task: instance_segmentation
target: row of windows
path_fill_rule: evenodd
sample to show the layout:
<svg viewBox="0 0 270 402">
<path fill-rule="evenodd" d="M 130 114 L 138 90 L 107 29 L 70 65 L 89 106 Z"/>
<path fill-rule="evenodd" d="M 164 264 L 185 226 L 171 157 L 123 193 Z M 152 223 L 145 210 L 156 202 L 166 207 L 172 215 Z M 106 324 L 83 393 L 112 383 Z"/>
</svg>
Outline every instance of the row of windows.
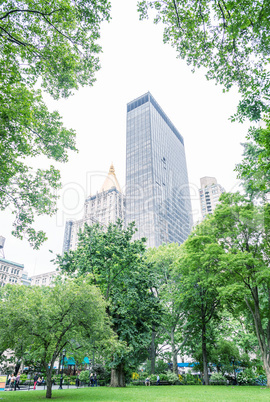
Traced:
<svg viewBox="0 0 270 402">
<path fill-rule="evenodd" d="M 0 266 L 0 271 L 7 272 L 8 274 L 9 270 L 10 267 L 3 265 Z M 19 269 L 11 268 L 10 273 L 15 275 L 19 275 L 20 270 Z"/>
</svg>

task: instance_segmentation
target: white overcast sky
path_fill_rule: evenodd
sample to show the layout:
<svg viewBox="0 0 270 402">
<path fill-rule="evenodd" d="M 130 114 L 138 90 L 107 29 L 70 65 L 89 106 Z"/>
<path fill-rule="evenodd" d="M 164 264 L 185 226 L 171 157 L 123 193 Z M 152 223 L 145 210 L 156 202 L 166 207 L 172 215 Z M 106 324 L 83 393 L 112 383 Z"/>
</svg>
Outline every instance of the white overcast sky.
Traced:
<svg viewBox="0 0 270 402">
<path fill-rule="evenodd" d="M 12 217 L 8 210 L 1 214 L 2 227 L 0 234 L 6 237 L 5 256 L 9 260 L 24 264 L 26 270 L 31 275 L 54 270 L 55 266 L 50 261 L 58 253 L 62 253 L 65 220 L 82 217 L 84 200 L 91 193 L 95 193 L 102 183 L 112 161 L 120 184 L 123 188 L 125 184 L 125 152 L 126 104 L 149 90 L 184 138 L 189 178 L 191 189 L 194 222 L 200 217 L 198 197 L 199 178 L 205 176 L 214 176 L 227 191 L 235 191 L 237 184 L 236 175 L 234 171 L 235 164 L 241 162 L 242 148 L 240 143 L 245 141 L 248 125 L 229 122 L 229 116 L 235 113 L 238 100 L 237 89 L 223 95 L 221 87 L 207 81 L 201 69 L 193 75 L 185 62 L 176 58 L 176 52 L 168 45 L 163 45 L 161 25 L 155 26 L 151 20 L 140 22 L 136 7 L 137 0 L 111 0 L 112 6 L 112 22 L 102 24 L 100 43 L 104 51 L 100 58 L 102 68 L 96 75 L 97 80 L 93 87 L 80 89 L 72 98 L 55 102 L 46 95 L 46 102 L 51 110 L 58 110 L 63 117 L 65 127 L 76 129 L 78 154 L 72 154 L 67 164 L 59 166 L 62 176 L 63 190 L 59 193 L 61 197 L 58 204 L 58 216 L 38 218 L 36 226 L 45 230 L 49 238 L 39 251 L 32 250 L 26 241 L 17 240 L 11 235 L 12 225 Z"/>
</svg>

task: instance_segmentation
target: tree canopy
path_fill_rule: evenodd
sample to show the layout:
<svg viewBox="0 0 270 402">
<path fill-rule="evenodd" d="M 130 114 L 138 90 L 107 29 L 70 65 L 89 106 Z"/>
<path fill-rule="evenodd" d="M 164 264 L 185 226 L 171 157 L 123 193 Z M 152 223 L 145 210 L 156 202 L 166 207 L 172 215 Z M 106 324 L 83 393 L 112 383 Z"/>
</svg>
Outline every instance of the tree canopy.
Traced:
<svg viewBox="0 0 270 402">
<path fill-rule="evenodd" d="M 103 20 L 109 20 L 110 3 L 105 0 L 79 0 L 75 2 L 71 0 L 56 0 L 52 2 L 27 0 L 8 0 L 0 3 L 0 153 L 1 157 L 0 206 L 2 210 L 11 205 L 15 217 L 13 234 L 17 237 L 26 236 L 34 247 L 38 248 L 46 236 L 42 231 L 36 232 L 33 225 L 35 214 L 53 214 L 55 210 L 55 191 L 60 185 L 59 171 L 52 166 L 34 171 L 28 159 L 44 154 L 48 159 L 66 163 L 69 150 L 75 150 L 75 132 L 64 127 L 59 112 L 50 112 L 43 101 L 41 90 L 36 89 L 40 86 L 56 99 L 70 96 L 79 86 L 92 85 L 95 80 L 95 72 L 100 68 L 98 55 L 102 50 L 98 44 L 100 24 Z"/>
<path fill-rule="evenodd" d="M 162 306 L 162 313 L 160 316 L 158 324 L 153 330 L 151 349 L 151 363 L 152 373 L 155 373 L 155 358 L 157 353 L 157 349 L 166 350 L 168 355 L 171 355 L 171 359 L 173 364 L 173 372 L 178 375 L 177 358 L 179 352 L 186 341 L 186 337 L 184 332 L 184 328 L 187 318 L 183 309 L 181 296 L 182 294 L 182 283 L 175 278 L 174 269 L 177 262 L 183 255 L 181 247 L 176 243 L 162 245 L 157 248 L 148 249 L 147 254 L 147 260 L 153 265 L 153 269 L 156 277 L 156 283 L 155 294 Z M 156 338 L 154 344 L 153 340 L 154 336 Z"/>
<path fill-rule="evenodd" d="M 270 384 L 270 370 L 269 343 L 270 337 L 269 302 L 270 286 L 269 263 L 269 204 L 261 205 L 256 205 L 249 198 L 238 193 L 232 194 L 227 193 L 221 196 L 221 202 L 216 208 L 213 215 L 208 217 L 205 224 L 211 229 L 213 246 L 222 248 L 224 251 L 216 264 L 215 282 L 222 301 L 235 315 L 242 319 L 243 315 L 253 323 L 252 327 L 257 339 L 257 344 L 259 348 L 262 362 L 267 376 L 268 388 Z"/>
<path fill-rule="evenodd" d="M 204 383 L 208 386 L 209 382 L 208 372 L 209 352 L 207 345 L 209 345 L 209 329 L 213 320 L 217 319 L 217 313 L 220 306 L 220 301 L 221 297 L 217 287 L 217 274 L 219 265 L 223 252 L 221 247 L 215 243 L 211 230 L 207 222 L 202 222 L 202 224 L 195 229 L 182 246 L 182 255 L 175 264 L 175 276 L 180 284 L 181 292 L 178 296 L 181 301 L 182 312 L 185 320 L 185 330 L 188 335 L 187 342 L 194 347 L 194 343 L 199 344 L 202 357 L 202 363 Z"/>
<path fill-rule="evenodd" d="M 249 141 L 243 145 L 244 147 L 243 159 L 241 163 L 237 164 L 236 169 L 238 176 L 241 180 L 246 193 L 252 198 L 258 198 L 264 201 L 264 203 L 269 202 L 268 196 L 270 191 L 270 119 L 265 117 L 266 127 L 251 127 L 247 137 Z"/>
<path fill-rule="evenodd" d="M 151 339 L 152 326 L 158 323 L 160 309 L 158 300 L 152 290 L 155 286 L 155 274 L 146 261 L 145 254 L 145 239 L 131 241 L 135 230 L 133 224 L 129 224 L 125 230 L 122 224 L 119 220 L 116 224 L 110 223 L 106 230 L 98 224 L 91 226 L 85 225 L 84 229 L 79 235 L 77 250 L 66 253 L 63 257 L 59 256 L 57 261 L 62 272 L 77 277 L 83 277 L 87 274 L 91 274 L 93 284 L 99 287 L 108 304 L 107 311 L 113 323 L 113 329 L 119 340 L 118 347 L 112 352 L 111 369 L 112 367 L 111 386 L 125 386 L 125 374 L 130 367 L 136 368 L 137 364 L 145 360 Z"/>
<path fill-rule="evenodd" d="M 203 67 L 206 71 L 206 78 L 222 85 L 224 92 L 234 86 L 238 88 L 241 97 L 235 115 L 231 117 L 232 121 L 238 120 L 242 122 L 246 118 L 254 122 L 260 122 L 262 127 L 251 127 L 247 136 L 248 143 L 244 145 L 244 158 L 241 164 L 237 164 L 238 177 L 244 180 L 244 184 L 251 197 L 264 197 L 269 191 L 269 165 L 270 147 L 269 143 L 270 121 L 270 109 L 269 105 L 270 87 L 270 72 L 269 68 L 270 54 L 270 5 L 268 0 L 208 0 L 204 1 L 198 0 L 145 0 L 137 2 L 141 20 L 154 13 L 154 23 L 163 23 L 164 27 L 163 41 L 175 47 L 178 58 L 184 59 L 194 72 L 196 68 Z"/>
<path fill-rule="evenodd" d="M 269 226 L 269 204 L 265 203 L 256 204 L 249 196 L 225 193 L 221 196 L 220 203 L 216 207 L 214 213 L 197 226 L 182 245 L 178 246 L 179 250 L 176 254 L 173 245 L 164 245 L 155 250 L 149 250 L 148 254 L 154 263 L 157 270 L 157 275 L 160 279 L 160 268 L 166 275 L 166 281 L 158 280 L 156 293 L 164 305 L 165 321 L 167 331 L 178 313 L 180 320 L 176 329 L 176 335 L 186 339 L 184 346 L 186 353 L 194 358 L 203 372 L 205 384 L 209 383 L 208 372 L 210 363 L 215 364 L 219 371 L 232 373 L 232 364 L 247 368 L 250 360 L 249 353 L 254 352 L 259 355 L 266 373 L 268 386 L 270 386 L 269 345 L 270 333 L 269 308 L 270 281 L 269 268 L 270 257 Z M 230 341 L 235 347 L 228 347 Z M 161 317 L 160 324 L 164 325 Z M 226 353 L 231 354 L 225 358 Z"/>
<path fill-rule="evenodd" d="M 233 1 L 211 0 L 204 1 L 196 0 L 179 0 L 149 1 L 145 0 L 137 2 L 141 18 L 147 18 L 149 9 L 154 9 L 155 16 L 154 23 L 162 22 L 164 26 L 164 42 L 169 43 L 176 49 L 178 57 L 184 59 L 194 68 L 205 67 L 207 79 L 213 79 L 218 83 L 223 85 L 224 90 L 228 90 L 236 83 L 242 96 L 238 110 L 238 117 L 242 119 L 247 116 L 252 120 L 260 120 L 262 115 L 269 107 L 269 80 L 270 74 L 267 68 L 269 64 L 270 42 L 268 33 L 270 28 L 269 16 L 270 12 L 270 6 L 268 1 L 260 0 L 245 0 Z"/>
<path fill-rule="evenodd" d="M 20 286 L 8 285 L 1 289 L 1 298 L 0 302 L 1 344 L 3 339 L 5 348 L 13 349 L 19 342 L 22 344 L 24 356 L 31 355 L 31 359 L 40 362 L 46 374 L 47 382 L 47 390 L 46 397 L 51 399 L 52 385 L 51 378 L 55 360 L 61 358 L 64 347 L 70 353 L 86 341 L 91 342 L 95 341 L 96 345 L 102 343 L 103 347 L 113 338 L 106 311 L 106 304 L 100 293 L 99 289 L 89 283 L 89 278 L 75 280 L 57 280 L 53 287 Z"/>
</svg>

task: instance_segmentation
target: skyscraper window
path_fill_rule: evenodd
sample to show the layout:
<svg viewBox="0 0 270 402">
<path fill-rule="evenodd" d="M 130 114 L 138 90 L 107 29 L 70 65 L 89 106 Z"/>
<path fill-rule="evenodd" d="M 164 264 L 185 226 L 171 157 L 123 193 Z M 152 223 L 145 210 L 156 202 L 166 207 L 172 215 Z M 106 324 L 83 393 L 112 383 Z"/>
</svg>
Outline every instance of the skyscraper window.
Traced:
<svg viewBox="0 0 270 402">
<path fill-rule="evenodd" d="M 192 224 L 192 215 L 183 137 L 175 127 L 150 93 L 149 92 L 127 104 L 127 129 L 126 134 L 127 138 L 126 145 L 127 149 L 126 164 L 126 223 L 134 221 L 139 231 L 135 233 L 135 238 L 147 237 L 149 247 L 156 247 L 163 243 L 184 242 L 190 232 Z"/>
</svg>

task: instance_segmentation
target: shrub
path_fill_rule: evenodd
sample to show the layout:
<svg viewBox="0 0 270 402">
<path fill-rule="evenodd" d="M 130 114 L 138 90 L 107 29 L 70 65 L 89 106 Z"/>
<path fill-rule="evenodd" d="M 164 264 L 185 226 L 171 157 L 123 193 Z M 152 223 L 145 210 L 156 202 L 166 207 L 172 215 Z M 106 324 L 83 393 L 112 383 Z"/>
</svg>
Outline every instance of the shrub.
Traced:
<svg viewBox="0 0 270 402">
<path fill-rule="evenodd" d="M 153 374 L 151 374 L 150 377 L 150 381 L 151 383 L 155 383 L 157 380 L 157 375 Z"/>
<path fill-rule="evenodd" d="M 52 378 L 53 383 L 54 381 L 54 384 L 60 384 L 60 379 L 62 374 L 56 374 L 58 375 L 54 375 Z M 68 380 L 68 376 L 67 375 L 63 373 L 63 383 Z"/>
<path fill-rule="evenodd" d="M 157 360 L 155 367 L 155 373 L 160 374 L 165 372 L 168 371 L 169 365 L 168 367 L 168 362 L 166 362 L 162 360 L 158 359 L 160 360 Z"/>
<path fill-rule="evenodd" d="M 177 374 L 170 372 L 168 372 L 167 375 L 167 379 L 170 384 L 174 384 L 179 383 L 179 379 Z"/>
<path fill-rule="evenodd" d="M 251 385 L 256 383 L 256 377 L 253 372 L 252 369 L 246 369 L 245 371 L 241 372 L 237 375 L 237 380 L 238 384 L 243 385 Z"/>
<path fill-rule="evenodd" d="M 255 380 L 256 385 L 266 386 L 267 384 L 267 378 L 265 374 L 262 374 L 258 376 Z"/>
<path fill-rule="evenodd" d="M 126 384 L 128 385 L 132 385 L 137 386 L 141 385 L 141 381 L 139 380 L 132 380 L 132 383 L 130 384 Z"/>
<path fill-rule="evenodd" d="M 86 371 L 82 371 L 79 375 L 79 380 L 85 383 L 89 383 L 90 377 L 90 375 L 89 370 L 84 370 Z"/>
<path fill-rule="evenodd" d="M 143 372 L 139 373 L 139 380 L 145 380 L 148 376 L 149 378 L 149 374 L 146 372 Z"/>
<path fill-rule="evenodd" d="M 21 374 L 20 377 L 20 383 L 23 384 L 27 379 L 27 375 L 25 374 Z"/>
<path fill-rule="evenodd" d="M 185 384 L 188 385 L 195 385 L 195 383 L 196 383 L 193 375 L 189 373 L 188 373 L 184 376 Z"/>
<path fill-rule="evenodd" d="M 218 373 L 213 373 L 211 376 L 210 380 L 210 384 L 215 385 L 225 385 L 226 383 L 226 379 L 222 374 Z"/>
<path fill-rule="evenodd" d="M 95 364 L 92 369 L 92 372 L 97 374 L 97 377 L 98 381 L 103 380 L 106 382 L 109 382 L 111 377 L 111 369 L 108 367 L 106 367 L 101 364 Z M 129 376 L 128 377 L 129 379 L 132 374 L 125 373 Z"/>
<path fill-rule="evenodd" d="M 169 371 L 167 374 L 163 373 L 159 374 L 160 378 L 160 381 L 168 381 L 168 375 Z"/>
</svg>

